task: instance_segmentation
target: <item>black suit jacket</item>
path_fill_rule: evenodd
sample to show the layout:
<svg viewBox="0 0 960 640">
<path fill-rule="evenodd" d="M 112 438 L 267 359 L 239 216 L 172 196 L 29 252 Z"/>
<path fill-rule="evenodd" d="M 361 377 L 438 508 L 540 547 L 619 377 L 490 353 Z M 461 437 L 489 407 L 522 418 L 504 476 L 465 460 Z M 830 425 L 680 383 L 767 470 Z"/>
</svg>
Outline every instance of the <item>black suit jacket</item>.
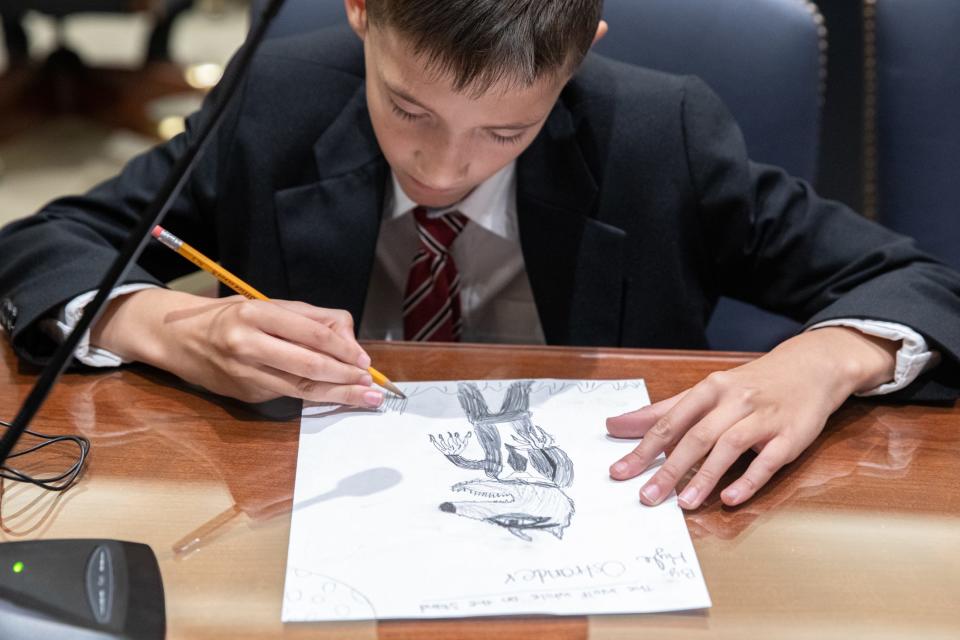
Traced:
<svg viewBox="0 0 960 640">
<path fill-rule="evenodd" d="M 803 182 L 748 160 L 740 131 L 718 98 L 700 80 L 662 74 L 590 55 L 563 93 L 538 137 L 518 160 L 518 219 L 525 263 L 545 336 L 549 344 L 705 348 L 705 327 L 719 295 L 730 295 L 810 323 L 842 316 L 896 321 L 915 328 L 953 361 L 960 355 L 960 277 L 915 248 L 913 242 L 861 218 L 841 205 L 821 199 Z M 389 169 L 375 139 L 366 106 L 362 47 L 353 34 L 340 28 L 266 42 L 256 57 L 240 93 L 163 225 L 270 296 L 349 310 L 359 322 L 371 272 Z M 35 322 L 82 291 L 95 288 L 122 240 L 210 109 L 192 116 L 186 134 L 131 161 L 121 174 L 81 197 L 62 198 L 0 232 L 0 311 L 19 355 L 41 361 L 53 348 Z M 194 269 L 186 260 L 155 244 L 146 251 L 129 281 L 165 282 Z"/>
</svg>

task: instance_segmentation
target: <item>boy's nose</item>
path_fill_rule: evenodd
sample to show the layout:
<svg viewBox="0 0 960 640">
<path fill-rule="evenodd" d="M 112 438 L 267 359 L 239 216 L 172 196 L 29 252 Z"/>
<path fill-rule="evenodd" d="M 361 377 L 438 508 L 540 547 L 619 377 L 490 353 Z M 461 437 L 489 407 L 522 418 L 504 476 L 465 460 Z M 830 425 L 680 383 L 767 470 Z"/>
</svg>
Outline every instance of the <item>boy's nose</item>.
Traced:
<svg viewBox="0 0 960 640">
<path fill-rule="evenodd" d="M 457 188 L 462 186 L 469 171 L 469 161 L 466 154 L 449 148 L 438 152 L 423 151 L 418 162 L 422 177 L 421 181 L 427 186 L 439 191 Z"/>
</svg>

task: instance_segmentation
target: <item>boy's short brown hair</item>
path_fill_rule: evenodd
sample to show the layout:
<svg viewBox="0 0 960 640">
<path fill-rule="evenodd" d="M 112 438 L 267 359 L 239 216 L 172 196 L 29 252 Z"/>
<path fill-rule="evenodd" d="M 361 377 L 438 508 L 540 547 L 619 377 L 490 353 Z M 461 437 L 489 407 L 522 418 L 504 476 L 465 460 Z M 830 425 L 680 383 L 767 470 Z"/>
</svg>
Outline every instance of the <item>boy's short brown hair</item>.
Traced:
<svg viewBox="0 0 960 640">
<path fill-rule="evenodd" d="M 404 37 L 417 55 L 423 57 L 428 70 L 452 77 L 456 91 L 468 90 L 480 94 L 502 81 L 527 87 L 547 74 L 571 71 L 581 62 L 591 45 L 599 23 L 603 0 L 367 0 L 368 19 L 374 26 L 392 28 Z"/>
</svg>

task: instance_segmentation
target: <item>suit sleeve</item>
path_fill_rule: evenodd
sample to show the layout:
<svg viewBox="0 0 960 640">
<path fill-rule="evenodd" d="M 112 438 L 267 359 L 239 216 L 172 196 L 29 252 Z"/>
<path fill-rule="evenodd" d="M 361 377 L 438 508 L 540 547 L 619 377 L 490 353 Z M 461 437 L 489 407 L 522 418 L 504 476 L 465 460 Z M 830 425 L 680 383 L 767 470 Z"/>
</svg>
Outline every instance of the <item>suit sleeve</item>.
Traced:
<svg viewBox="0 0 960 640">
<path fill-rule="evenodd" d="M 148 204 L 159 191 L 174 164 L 192 142 L 212 112 L 215 89 L 200 111 L 188 118 L 186 132 L 130 161 L 119 175 L 93 188 L 86 195 L 57 198 L 32 216 L 11 223 L 0 232 L 0 318 L 18 356 L 32 363 L 43 364 L 57 345 L 39 327 L 40 322 L 77 295 L 96 288 Z M 183 188 L 166 215 L 163 225 L 216 259 L 217 251 L 213 217 L 218 181 L 237 119 L 244 86 L 239 86 L 218 129 L 212 135 Z M 150 243 L 123 283 L 160 284 L 196 270 L 189 262 L 155 243 Z"/>
<path fill-rule="evenodd" d="M 898 399 L 939 401 L 955 397 L 960 389 L 957 363 L 960 358 L 960 275 L 918 249 L 914 241 L 863 218 L 842 204 L 819 197 L 808 184 L 776 168 L 749 161 L 740 129 L 718 97 L 700 81 L 692 78 L 686 81 L 683 108 L 683 124 L 690 177 L 697 195 L 705 238 L 709 239 L 720 292 L 811 325 L 833 319 L 858 318 L 895 322 L 913 328 L 944 356 L 944 363 L 893 397 Z"/>
</svg>

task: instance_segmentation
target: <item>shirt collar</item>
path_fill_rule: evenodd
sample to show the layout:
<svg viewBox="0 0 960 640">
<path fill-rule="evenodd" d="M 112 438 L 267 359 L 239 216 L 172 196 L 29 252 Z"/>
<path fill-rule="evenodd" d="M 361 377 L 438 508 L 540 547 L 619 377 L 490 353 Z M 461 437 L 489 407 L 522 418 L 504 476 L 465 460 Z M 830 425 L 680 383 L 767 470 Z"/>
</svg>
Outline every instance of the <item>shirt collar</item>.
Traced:
<svg viewBox="0 0 960 640">
<path fill-rule="evenodd" d="M 477 225 L 496 235 L 515 242 L 519 242 L 516 211 L 516 162 L 515 160 L 474 189 L 466 198 L 446 209 L 431 209 L 429 214 L 438 215 L 452 211 L 458 211 Z M 408 197 L 402 189 L 392 170 L 386 210 L 388 220 L 397 219 L 409 213 L 418 205 Z"/>
</svg>

